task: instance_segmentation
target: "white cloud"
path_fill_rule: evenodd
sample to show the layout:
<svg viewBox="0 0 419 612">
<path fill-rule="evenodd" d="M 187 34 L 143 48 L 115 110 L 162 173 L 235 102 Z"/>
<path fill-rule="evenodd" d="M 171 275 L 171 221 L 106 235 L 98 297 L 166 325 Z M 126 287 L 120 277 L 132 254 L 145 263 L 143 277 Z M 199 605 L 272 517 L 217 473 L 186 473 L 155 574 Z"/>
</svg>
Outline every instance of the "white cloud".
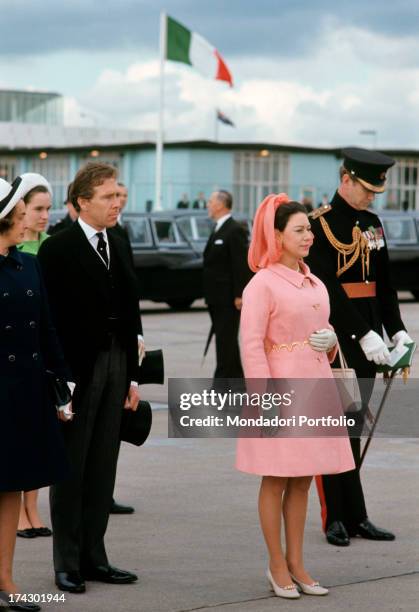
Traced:
<svg viewBox="0 0 419 612">
<path fill-rule="evenodd" d="M 167 136 L 172 139 L 214 138 L 214 108 L 220 108 L 236 123 L 236 130 L 219 125 L 220 140 L 248 140 L 311 145 L 372 144 L 358 132 L 364 129 L 376 129 L 378 146 L 417 146 L 419 135 L 416 118 L 419 108 L 419 71 L 412 59 L 419 56 L 419 41 L 412 38 L 393 38 L 352 27 L 343 28 L 330 20 L 325 27 L 321 44 L 310 58 L 283 57 L 279 62 L 256 57 L 243 58 L 229 62 L 236 85 L 232 90 L 226 84 L 205 79 L 189 67 L 169 62 L 165 64 L 165 123 Z M 159 61 L 134 62 L 123 70 L 104 69 L 92 87 L 79 98 L 80 104 L 115 125 L 140 129 L 155 129 L 157 125 L 159 89 Z"/>
</svg>

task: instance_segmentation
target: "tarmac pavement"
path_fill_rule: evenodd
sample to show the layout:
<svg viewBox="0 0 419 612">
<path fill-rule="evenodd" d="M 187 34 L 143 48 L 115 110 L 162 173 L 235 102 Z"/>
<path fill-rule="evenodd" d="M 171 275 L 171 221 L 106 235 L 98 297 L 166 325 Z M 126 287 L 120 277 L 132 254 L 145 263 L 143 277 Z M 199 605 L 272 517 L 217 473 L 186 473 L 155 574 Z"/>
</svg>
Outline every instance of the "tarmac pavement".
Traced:
<svg viewBox="0 0 419 612">
<path fill-rule="evenodd" d="M 419 439 L 375 439 L 363 468 L 363 478 L 370 518 L 378 525 L 393 530 L 397 536 L 395 542 L 370 542 L 356 537 L 348 548 L 336 548 L 327 544 L 320 528 L 320 511 L 315 486 L 311 490 L 305 545 L 306 566 L 321 583 L 331 588 L 330 595 L 322 598 L 302 596 L 300 600 L 288 602 L 272 595 L 265 580 L 266 554 L 258 524 L 256 508 L 259 478 L 237 472 L 234 468 L 235 441 L 223 439 L 167 439 L 167 410 L 154 410 L 151 436 L 143 448 L 122 445 L 118 471 L 116 497 L 119 502 L 135 505 L 136 513 L 129 516 L 111 516 L 107 536 L 107 547 L 110 563 L 139 573 L 139 582 L 132 585 L 118 586 L 89 582 L 87 593 L 80 595 L 65 594 L 65 603 L 44 604 L 43 609 L 52 611 L 183 612 L 195 610 L 225 612 L 268 612 L 272 610 L 345 611 L 417 611 L 419 598 Z M 163 309 L 143 316 L 148 348 L 165 347 L 167 376 L 210 377 L 214 364 L 213 349 L 204 367 L 200 369 L 200 358 L 209 325 L 208 315 L 203 309 L 171 314 Z M 53 581 L 51 538 L 18 539 L 15 564 L 17 582 L 29 593 L 58 593 Z M 402 310 L 409 333 L 419 342 L 419 304 L 403 303 Z M 166 402 L 165 388 L 143 386 L 143 398 Z M 42 490 L 39 498 L 42 515 L 48 517 L 47 490 Z M 413 371 L 418 376 L 417 363 Z"/>
</svg>

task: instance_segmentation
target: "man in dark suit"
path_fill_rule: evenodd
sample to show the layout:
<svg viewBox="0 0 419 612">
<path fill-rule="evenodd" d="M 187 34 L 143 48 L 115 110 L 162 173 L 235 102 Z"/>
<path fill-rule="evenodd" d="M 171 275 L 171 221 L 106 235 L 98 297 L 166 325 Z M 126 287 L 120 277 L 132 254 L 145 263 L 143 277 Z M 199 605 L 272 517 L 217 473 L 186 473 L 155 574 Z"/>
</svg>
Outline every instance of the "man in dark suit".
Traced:
<svg viewBox="0 0 419 612">
<path fill-rule="evenodd" d="M 67 214 L 64 218 L 48 228 L 47 233 L 51 236 L 64 230 L 69 228 L 77 219 L 78 213 L 75 209 L 70 199 L 70 194 L 72 183 L 70 183 L 68 187 L 67 196 L 65 203 L 64 203 L 67 209 Z"/>
<path fill-rule="evenodd" d="M 47 240 L 39 255 L 53 317 L 66 359 L 71 368 L 76 386 L 73 397 L 74 418 L 62 426 L 72 471 L 71 480 L 51 488 L 50 497 L 54 544 L 53 550 L 56 584 L 62 590 L 78 593 L 85 591 L 85 579 L 117 584 L 128 584 L 138 579 L 135 574 L 109 565 L 104 543 L 115 478 L 120 426 L 123 409 L 137 410 L 139 398 L 137 379 L 138 355 L 137 334 L 140 330 L 140 314 L 136 279 L 126 242 L 107 230 L 116 224 L 120 208 L 117 196 L 116 170 L 111 165 L 90 162 L 78 171 L 72 186 L 71 199 L 80 216 L 70 228 Z"/>
<path fill-rule="evenodd" d="M 248 241 L 246 230 L 231 217 L 232 197 L 229 192 L 222 190 L 213 193 L 207 203 L 208 214 L 216 223 L 215 227 L 204 250 L 203 281 L 204 287 L 204 296 L 209 310 L 216 343 L 216 358 L 217 362 L 214 378 L 242 378 L 243 374 L 238 343 L 238 332 L 240 319 L 241 299 L 243 289 L 252 276 L 247 263 Z"/>
<path fill-rule="evenodd" d="M 117 198 L 119 199 L 120 209 L 120 213 L 116 225 L 108 230 L 112 233 L 114 233 L 126 242 L 129 248 L 132 260 L 134 262 L 134 258 L 128 232 L 124 226 L 121 217 L 128 200 L 128 188 L 121 182 L 117 182 Z M 116 502 L 114 498 L 112 498 L 110 514 L 133 514 L 135 510 L 134 507 Z M 138 335 L 138 342 L 140 365 L 142 360 L 145 355 L 145 347 L 143 335 Z"/>
</svg>

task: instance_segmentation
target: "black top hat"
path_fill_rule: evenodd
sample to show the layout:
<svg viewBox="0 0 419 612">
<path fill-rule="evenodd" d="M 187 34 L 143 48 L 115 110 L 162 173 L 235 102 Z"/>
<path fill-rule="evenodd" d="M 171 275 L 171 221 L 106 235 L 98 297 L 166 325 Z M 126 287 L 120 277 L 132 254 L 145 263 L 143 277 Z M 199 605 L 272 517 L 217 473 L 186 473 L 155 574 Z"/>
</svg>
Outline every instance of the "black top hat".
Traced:
<svg viewBox="0 0 419 612">
<path fill-rule="evenodd" d="M 361 183 L 367 189 L 376 193 L 381 193 L 385 191 L 386 171 L 395 164 L 395 160 L 384 154 L 376 151 L 353 147 L 342 149 L 342 153 L 344 158 L 343 165 L 350 175 Z"/>
</svg>

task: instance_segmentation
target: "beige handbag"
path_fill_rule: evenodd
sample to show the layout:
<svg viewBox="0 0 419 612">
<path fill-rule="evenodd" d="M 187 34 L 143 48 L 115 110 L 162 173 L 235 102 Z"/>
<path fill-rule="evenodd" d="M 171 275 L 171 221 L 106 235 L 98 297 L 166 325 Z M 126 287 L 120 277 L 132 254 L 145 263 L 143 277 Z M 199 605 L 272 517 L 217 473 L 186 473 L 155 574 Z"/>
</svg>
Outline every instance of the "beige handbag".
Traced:
<svg viewBox="0 0 419 612">
<path fill-rule="evenodd" d="M 360 410 L 362 406 L 360 391 L 355 371 L 354 368 L 349 368 L 339 345 L 338 347 L 338 355 L 340 366 L 332 368 L 333 375 L 335 379 L 338 390 L 342 403 L 343 412 L 356 412 Z"/>
</svg>

